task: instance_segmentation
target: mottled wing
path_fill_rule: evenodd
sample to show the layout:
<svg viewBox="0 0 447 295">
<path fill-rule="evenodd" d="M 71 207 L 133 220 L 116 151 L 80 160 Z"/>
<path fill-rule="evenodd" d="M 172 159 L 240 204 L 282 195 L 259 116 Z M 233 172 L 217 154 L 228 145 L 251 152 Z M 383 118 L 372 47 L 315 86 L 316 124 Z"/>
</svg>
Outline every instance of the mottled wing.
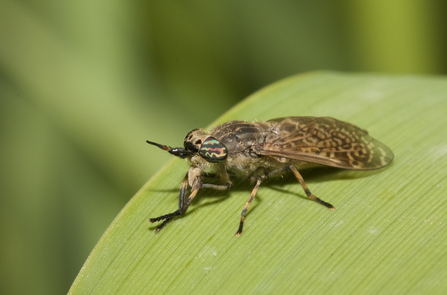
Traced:
<svg viewBox="0 0 447 295">
<path fill-rule="evenodd" d="M 272 127 L 259 154 L 276 158 L 280 161 L 284 160 L 283 158 L 303 161 L 341 168 L 356 170 L 368 170 L 377 169 L 386 166 L 392 162 L 394 156 L 391 150 L 385 145 L 369 136 L 367 131 L 360 128 L 354 125 L 328 117 L 285 117 L 267 121 Z"/>
</svg>

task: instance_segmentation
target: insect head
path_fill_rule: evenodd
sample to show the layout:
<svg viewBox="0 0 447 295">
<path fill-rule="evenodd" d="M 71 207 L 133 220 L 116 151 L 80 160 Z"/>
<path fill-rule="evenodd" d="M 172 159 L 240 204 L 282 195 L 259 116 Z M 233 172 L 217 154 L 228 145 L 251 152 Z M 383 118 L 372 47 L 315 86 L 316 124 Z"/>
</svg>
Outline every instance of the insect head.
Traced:
<svg viewBox="0 0 447 295">
<path fill-rule="evenodd" d="M 187 134 L 184 141 L 184 148 L 172 148 L 168 146 L 149 141 L 147 143 L 154 145 L 162 149 L 167 151 L 172 154 L 181 158 L 185 158 L 194 154 L 197 153 L 204 159 L 209 162 L 213 163 L 217 163 L 222 161 L 226 159 L 228 155 L 228 151 L 224 144 L 215 138 L 211 136 L 207 136 L 203 141 L 201 138 L 205 133 L 198 129 L 194 129 Z"/>
</svg>

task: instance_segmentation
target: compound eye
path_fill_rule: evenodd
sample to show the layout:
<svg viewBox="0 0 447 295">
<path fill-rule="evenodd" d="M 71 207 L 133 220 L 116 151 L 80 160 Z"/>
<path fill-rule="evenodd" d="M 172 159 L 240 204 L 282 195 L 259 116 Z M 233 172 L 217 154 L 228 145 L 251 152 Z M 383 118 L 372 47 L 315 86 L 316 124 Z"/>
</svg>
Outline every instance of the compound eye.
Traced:
<svg viewBox="0 0 447 295">
<path fill-rule="evenodd" d="M 199 152 L 200 156 L 209 162 L 219 162 L 224 160 L 227 158 L 228 154 L 227 148 L 219 141 L 213 137 L 208 137 L 202 144 L 199 150 Z"/>
</svg>

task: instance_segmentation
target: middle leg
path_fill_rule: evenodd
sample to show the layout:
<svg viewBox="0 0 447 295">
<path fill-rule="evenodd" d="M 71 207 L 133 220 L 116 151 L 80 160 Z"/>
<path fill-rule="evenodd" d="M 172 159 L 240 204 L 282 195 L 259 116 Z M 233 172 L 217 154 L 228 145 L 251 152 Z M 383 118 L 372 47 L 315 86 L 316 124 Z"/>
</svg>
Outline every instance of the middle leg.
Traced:
<svg viewBox="0 0 447 295">
<path fill-rule="evenodd" d="M 252 192 L 248 201 L 247 201 L 245 206 L 241 213 L 241 218 L 239 228 L 235 235 L 238 236 L 240 236 L 242 232 L 245 216 L 251 203 L 253 200 L 261 183 L 261 179 L 259 178 L 258 178 L 255 186 Z"/>
</svg>

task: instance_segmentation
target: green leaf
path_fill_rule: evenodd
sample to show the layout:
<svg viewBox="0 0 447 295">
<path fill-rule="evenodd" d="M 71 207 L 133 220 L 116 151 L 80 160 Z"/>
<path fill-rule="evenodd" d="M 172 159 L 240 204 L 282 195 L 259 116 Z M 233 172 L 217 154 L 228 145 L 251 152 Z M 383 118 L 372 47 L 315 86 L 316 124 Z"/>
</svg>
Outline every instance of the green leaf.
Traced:
<svg viewBox="0 0 447 295">
<path fill-rule="evenodd" d="M 447 164 L 447 80 L 443 78 L 386 76 L 330 73 L 310 73 L 289 78 L 264 88 L 233 108 L 216 121 L 213 126 L 229 120 L 264 120 L 285 116 L 330 116 L 350 122 L 369 131 L 371 135 L 391 148 L 395 155 L 395 161 L 385 169 L 364 172 L 326 168 L 303 171 L 303 176 L 313 193 L 337 208 L 333 211 L 306 199 L 301 187 L 292 177 L 274 179 L 262 184 L 247 216 L 242 237 L 235 237 L 241 211 L 254 185 L 245 180 L 239 180 L 231 191 L 201 190 L 186 215 L 169 224 L 158 234 L 154 234 L 155 225 L 149 223 L 147 219 L 177 210 L 179 185 L 188 167 L 183 160 L 173 159 L 140 190 L 115 219 L 92 252 L 71 288 L 70 294 L 347 294 L 441 294 L 447 290 L 446 178 Z M 163 153 L 154 147 L 152 153 Z M 178 138 L 179 146 L 184 138 Z"/>
</svg>

